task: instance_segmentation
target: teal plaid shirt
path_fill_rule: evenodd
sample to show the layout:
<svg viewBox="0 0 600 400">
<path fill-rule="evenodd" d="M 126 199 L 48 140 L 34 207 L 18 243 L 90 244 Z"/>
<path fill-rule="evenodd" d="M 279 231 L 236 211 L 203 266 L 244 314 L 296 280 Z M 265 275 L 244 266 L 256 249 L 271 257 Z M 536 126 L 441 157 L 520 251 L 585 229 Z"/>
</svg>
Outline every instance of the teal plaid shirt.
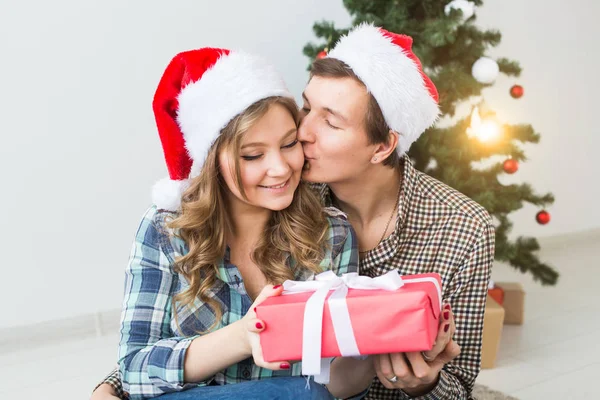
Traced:
<svg viewBox="0 0 600 400">
<path fill-rule="evenodd" d="M 165 226 L 165 218 L 176 214 L 151 207 L 145 214 L 137 232 L 126 271 L 125 292 L 121 322 L 121 332 L 119 348 L 119 365 L 123 381 L 123 389 L 133 399 L 153 397 L 191 387 L 212 384 L 228 384 L 277 376 L 301 376 L 301 363 L 294 364 L 289 371 L 273 371 L 256 366 L 250 358 L 231 366 L 205 381 L 192 384 L 184 384 L 184 364 L 185 354 L 192 340 L 199 336 L 197 332 L 205 331 L 215 322 L 215 316 L 210 307 L 198 299 L 189 307 L 177 307 L 179 327 L 175 322 L 172 297 L 188 288 L 187 280 L 173 269 L 176 258 L 186 254 L 188 250 L 184 241 L 171 233 Z M 218 267 L 218 279 L 210 294 L 221 305 L 223 316 L 213 331 L 239 320 L 247 313 L 252 301 L 245 289 L 241 275 L 236 266 L 230 263 L 227 251 Z M 329 227 L 325 258 L 321 264 L 323 271 L 330 269 L 339 275 L 358 271 L 358 257 L 357 242 L 349 223 L 339 216 L 329 215 Z M 295 280 L 311 279 L 311 274 L 301 269 L 295 269 Z M 288 265 L 292 268 L 295 263 L 288 257 Z"/>
</svg>

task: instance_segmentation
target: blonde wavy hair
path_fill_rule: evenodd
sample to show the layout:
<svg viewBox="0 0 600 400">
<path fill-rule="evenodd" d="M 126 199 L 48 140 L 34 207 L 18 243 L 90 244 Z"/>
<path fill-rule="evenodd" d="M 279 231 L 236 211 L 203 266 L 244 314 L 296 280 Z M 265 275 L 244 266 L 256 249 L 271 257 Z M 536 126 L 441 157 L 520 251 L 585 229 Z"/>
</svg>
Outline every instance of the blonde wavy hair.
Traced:
<svg viewBox="0 0 600 400">
<path fill-rule="evenodd" d="M 283 105 L 298 122 L 298 109 L 294 100 L 282 97 L 271 97 L 256 102 L 229 122 L 211 148 L 199 176 L 193 179 L 190 186 L 183 195 L 180 214 L 167 224 L 188 244 L 189 252 L 176 261 L 175 270 L 184 276 L 189 283 L 189 288 L 173 298 L 183 307 L 191 305 L 197 297 L 209 305 L 215 313 L 215 321 L 208 331 L 218 324 L 223 314 L 219 302 L 209 295 L 216 282 L 219 262 L 226 252 L 226 231 L 231 226 L 225 199 L 228 188 L 221 174 L 218 159 L 221 151 L 229 151 L 235 161 L 234 179 L 242 197 L 247 198 L 242 188 L 239 160 L 239 152 L 244 134 L 276 104 Z M 298 268 L 303 268 L 315 273 L 323 272 L 320 263 L 324 257 L 328 224 L 318 196 L 302 181 L 296 190 L 291 205 L 280 211 L 273 211 L 265 229 L 251 256 L 270 284 L 279 284 L 288 279 L 293 279 Z M 288 254 L 295 261 L 293 270 L 286 263 Z"/>
</svg>

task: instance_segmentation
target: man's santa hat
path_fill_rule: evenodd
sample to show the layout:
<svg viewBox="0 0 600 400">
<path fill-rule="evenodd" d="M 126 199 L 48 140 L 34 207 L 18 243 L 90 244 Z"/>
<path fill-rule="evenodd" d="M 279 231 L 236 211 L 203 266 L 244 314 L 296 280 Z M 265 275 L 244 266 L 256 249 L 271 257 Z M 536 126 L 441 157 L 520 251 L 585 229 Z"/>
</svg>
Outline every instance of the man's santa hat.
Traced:
<svg viewBox="0 0 600 400">
<path fill-rule="evenodd" d="M 260 57 L 242 52 L 213 48 L 204 48 L 180 53 L 175 56 L 167 67 L 160 81 L 154 97 L 153 108 L 170 178 L 163 179 L 153 186 L 153 202 L 160 209 L 175 211 L 180 208 L 182 194 L 189 185 L 189 180 L 198 175 L 210 148 L 220 134 L 221 130 L 233 119 L 257 101 L 270 97 L 293 97 L 288 91 L 282 78 L 273 66 Z"/>
<path fill-rule="evenodd" d="M 389 127 L 399 134 L 398 154 L 403 155 L 425 130 L 434 124 L 439 114 L 437 88 L 424 72 L 420 61 L 412 51 L 412 37 L 393 33 L 366 23 L 358 26 L 341 38 L 327 56 L 342 61 L 349 66 L 365 85 L 377 102 Z"/>
</svg>

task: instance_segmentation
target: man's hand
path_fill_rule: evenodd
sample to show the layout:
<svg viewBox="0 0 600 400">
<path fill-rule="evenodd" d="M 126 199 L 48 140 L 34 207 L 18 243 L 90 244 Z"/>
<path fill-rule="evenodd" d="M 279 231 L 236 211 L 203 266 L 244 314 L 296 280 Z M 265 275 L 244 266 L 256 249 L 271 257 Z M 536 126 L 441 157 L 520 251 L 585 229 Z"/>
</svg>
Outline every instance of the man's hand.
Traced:
<svg viewBox="0 0 600 400">
<path fill-rule="evenodd" d="M 387 389 L 400 389 L 412 396 L 419 396 L 428 393 L 436 386 L 440 372 L 445 364 L 449 363 L 460 354 L 460 346 L 452 340 L 455 329 L 454 319 L 449 305 L 446 305 L 443 310 L 437 337 L 432 350 L 425 352 L 418 352 L 383 354 L 374 356 L 374 365 L 378 378 Z"/>
</svg>

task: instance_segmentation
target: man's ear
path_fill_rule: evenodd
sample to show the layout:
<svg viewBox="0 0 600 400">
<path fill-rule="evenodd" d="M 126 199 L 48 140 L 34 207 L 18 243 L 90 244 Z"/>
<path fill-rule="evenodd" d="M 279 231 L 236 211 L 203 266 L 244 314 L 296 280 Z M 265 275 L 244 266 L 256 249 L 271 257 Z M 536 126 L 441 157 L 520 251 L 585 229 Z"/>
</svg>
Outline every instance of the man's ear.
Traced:
<svg viewBox="0 0 600 400">
<path fill-rule="evenodd" d="M 384 161 L 395 151 L 398 144 L 399 134 L 393 130 L 389 130 L 386 143 L 385 141 L 377 145 L 370 161 L 375 164 L 380 163 Z"/>
</svg>

